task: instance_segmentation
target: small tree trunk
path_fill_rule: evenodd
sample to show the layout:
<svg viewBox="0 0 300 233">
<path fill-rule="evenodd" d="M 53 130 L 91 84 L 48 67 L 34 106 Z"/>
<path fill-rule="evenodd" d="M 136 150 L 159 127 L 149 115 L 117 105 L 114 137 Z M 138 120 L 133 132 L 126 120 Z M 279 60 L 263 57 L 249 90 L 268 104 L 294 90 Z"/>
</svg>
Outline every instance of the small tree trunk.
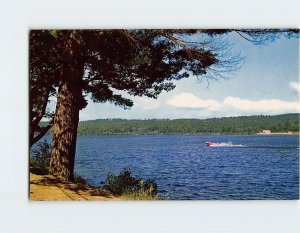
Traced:
<svg viewBox="0 0 300 233">
<path fill-rule="evenodd" d="M 83 71 L 82 41 L 79 35 L 72 31 L 68 36 L 68 39 L 65 43 L 64 64 L 61 79 L 59 86 L 58 93 L 56 111 L 54 121 L 54 131 L 52 143 L 49 174 L 60 177 L 64 180 L 71 181 L 73 180 L 74 166 L 76 146 L 77 132 L 79 117 L 79 111 L 86 103 L 82 95 L 82 90 L 81 86 Z"/>
</svg>

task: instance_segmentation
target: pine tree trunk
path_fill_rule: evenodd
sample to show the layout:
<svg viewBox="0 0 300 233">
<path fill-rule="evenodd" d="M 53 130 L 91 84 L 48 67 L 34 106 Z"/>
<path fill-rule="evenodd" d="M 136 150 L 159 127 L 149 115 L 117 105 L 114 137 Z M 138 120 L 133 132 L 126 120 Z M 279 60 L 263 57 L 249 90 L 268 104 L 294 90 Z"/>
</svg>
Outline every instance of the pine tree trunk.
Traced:
<svg viewBox="0 0 300 233">
<path fill-rule="evenodd" d="M 82 39 L 80 41 L 80 36 L 75 33 L 77 32 L 71 32 L 68 36 L 68 38 L 65 43 L 64 52 L 64 58 L 63 69 L 58 91 L 56 111 L 54 121 L 54 129 L 50 162 L 50 167 L 49 174 L 60 177 L 64 180 L 71 181 L 73 180 L 74 166 L 76 147 L 77 132 L 79 117 L 79 111 L 84 105 L 85 101 L 82 95 L 82 90 L 81 86 L 83 71 Z"/>
<path fill-rule="evenodd" d="M 74 95 L 73 95 L 68 83 L 64 83 L 59 87 L 58 100 L 56 112 L 54 123 L 54 132 L 53 136 L 51 156 L 50 161 L 50 174 L 60 177 L 65 180 L 71 181 L 73 177 L 75 154 L 76 146 L 77 130 L 79 118 L 79 109 L 75 105 Z"/>
</svg>

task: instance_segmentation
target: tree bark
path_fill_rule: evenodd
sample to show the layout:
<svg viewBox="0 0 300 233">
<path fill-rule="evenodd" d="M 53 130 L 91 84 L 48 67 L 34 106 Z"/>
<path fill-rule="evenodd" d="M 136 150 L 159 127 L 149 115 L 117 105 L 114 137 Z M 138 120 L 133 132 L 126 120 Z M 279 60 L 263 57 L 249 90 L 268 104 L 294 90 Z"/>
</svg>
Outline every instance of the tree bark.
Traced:
<svg viewBox="0 0 300 233">
<path fill-rule="evenodd" d="M 77 132 L 79 117 L 79 110 L 84 107 L 85 100 L 82 94 L 82 90 L 81 86 L 84 66 L 83 59 L 83 42 L 79 34 L 74 31 L 68 34 L 64 46 L 64 64 L 61 79 L 59 85 L 56 110 L 54 121 L 54 131 L 52 143 L 52 148 L 50 160 L 50 165 L 49 174 L 62 178 L 63 180 L 72 181 L 74 173 L 74 166 L 76 147 Z"/>
<path fill-rule="evenodd" d="M 79 116 L 79 108 L 75 104 L 75 100 L 72 89 L 66 81 L 65 83 L 61 84 L 59 88 L 58 100 L 57 105 L 54 123 L 54 131 L 52 143 L 52 148 L 50 162 L 50 174 L 61 177 L 62 179 L 70 181 L 73 179 L 73 175 L 75 156 L 76 145 L 77 131 Z"/>
</svg>

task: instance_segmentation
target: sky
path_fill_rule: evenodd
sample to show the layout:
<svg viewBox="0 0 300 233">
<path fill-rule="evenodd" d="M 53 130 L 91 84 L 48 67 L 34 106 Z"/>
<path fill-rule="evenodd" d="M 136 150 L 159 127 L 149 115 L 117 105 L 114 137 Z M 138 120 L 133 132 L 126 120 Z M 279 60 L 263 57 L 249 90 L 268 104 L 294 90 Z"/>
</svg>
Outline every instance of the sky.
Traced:
<svg viewBox="0 0 300 233">
<path fill-rule="evenodd" d="M 134 105 L 131 109 L 127 110 L 109 103 L 94 103 L 89 99 L 87 107 L 80 111 L 80 120 L 87 120 L 109 118 L 138 119 L 149 119 L 158 118 L 162 119 L 193 118 L 202 119 L 218 117 L 258 115 L 271 115 L 300 112 L 299 99 L 299 39 L 289 39 L 283 38 L 264 46 L 257 46 L 236 35 L 231 35 L 229 39 L 233 46 L 233 53 L 240 53 L 244 60 L 241 68 L 235 72 L 227 74 L 225 79 L 210 80 L 202 79 L 192 76 L 186 79 L 175 81 L 176 87 L 173 91 L 163 93 L 156 99 L 152 99 L 145 97 L 129 97 L 134 101 Z"/>
</svg>

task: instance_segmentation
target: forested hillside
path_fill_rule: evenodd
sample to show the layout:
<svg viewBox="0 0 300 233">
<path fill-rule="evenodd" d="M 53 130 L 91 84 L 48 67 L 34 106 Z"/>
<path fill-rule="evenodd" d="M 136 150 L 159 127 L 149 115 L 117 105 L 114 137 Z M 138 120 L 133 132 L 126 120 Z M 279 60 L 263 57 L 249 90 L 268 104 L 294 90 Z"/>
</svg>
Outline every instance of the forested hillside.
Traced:
<svg viewBox="0 0 300 233">
<path fill-rule="evenodd" d="M 285 132 L 290 131 L 295 132 L 299 132 L 299 114 L 283 114 L 285 115 L 267 116 L 251 116 L 231 117 L 215 118 L 202 120 L 196 119 L 177 119 L 173 120 L 165 119 L 136 120 L 114 119 L 102 119 L 79 122 L 78 135 L 85 135 L 120 134 L 251 134 L 256 133 L 264 129 L 268 129 L 274 132 Z"/>
</svg>

